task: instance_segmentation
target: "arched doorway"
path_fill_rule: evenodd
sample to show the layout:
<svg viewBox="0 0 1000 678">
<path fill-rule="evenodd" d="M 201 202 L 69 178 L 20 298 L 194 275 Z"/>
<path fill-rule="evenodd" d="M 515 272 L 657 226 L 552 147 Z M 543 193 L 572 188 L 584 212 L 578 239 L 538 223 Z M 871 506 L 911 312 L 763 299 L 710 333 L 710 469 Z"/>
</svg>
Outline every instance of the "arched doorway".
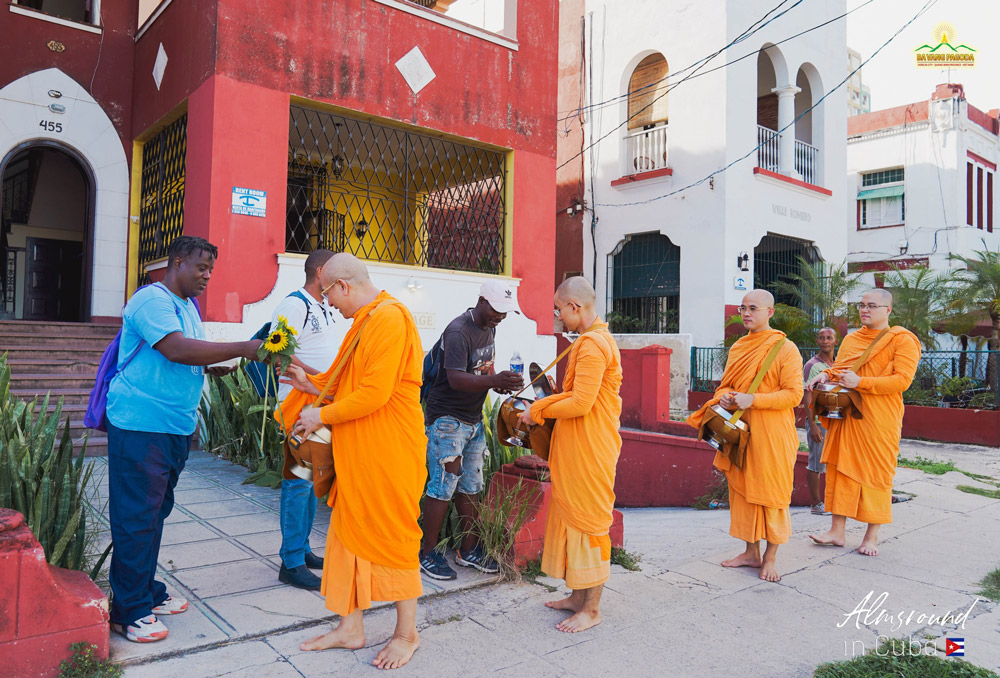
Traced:
<svg viewBox="0 0 1000 678">
<path fill-rule="evenodd" d="M 0 261 L 3 265 L 3 275 L 0 279 L 0 319 L 66 322 L 86 321 L 90 319 L 92 242 L 95 183 L 90 167 L 75 152 L 55 142 L 35 140 L 13 148 L 0 162 Z"/>
<path fill-rule="evenodd" d="M 754 249 L 754 288 L 771 291 L 774 295 L 776 303 L 780 303 L 797 306 L 798 302 L 794 297 L 774 288 L 774 283 L 779 282 L 794 283 L 796 277 L 803 274 L 803 263 L 812 264 L 819 260 L 819 254 L 812 242 L 768 232 Z"/>
<path fill-rule="evenodd" d="M 679 329 L 680 248 L 667 237 L 658 233 L 647 233 L 626 236 L 608 257 L 609 273 L 609 291 L 607 319 L 614 332 L 629 333 L 677 333 Z"/>
</svg>

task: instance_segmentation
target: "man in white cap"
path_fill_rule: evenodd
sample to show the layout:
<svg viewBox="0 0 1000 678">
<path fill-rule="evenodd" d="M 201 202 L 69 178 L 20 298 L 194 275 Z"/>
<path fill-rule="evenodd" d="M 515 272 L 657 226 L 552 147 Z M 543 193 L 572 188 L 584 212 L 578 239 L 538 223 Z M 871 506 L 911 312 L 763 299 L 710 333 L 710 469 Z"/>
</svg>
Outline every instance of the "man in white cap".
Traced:
<svg viewBox="0 0 1000 678">
<path fill-rule="evenodd" d="M 457 575 L 437 548 L 442 524 L 450 502 L 454 496 L 463 538 L 454 561 L 460 566 L 473 567 L 483 572 L 494 573 L 499 569 L 495 561 L 486 554 L 473 527 L 478 508 L 477 497 L 483 488 L 483 466 L 486 447 L 482 408 L 489 391 L 510 392 L 520 389 L 523 384 L 522 375 L 511 371 L 494 373 L 495 329 L 509 312 L 519 313 L 514 289 L 504 281 L 491 280 L 481 286 L 477 305 L 451 321 L 425 361 L 424 379 L 428 480 L 423 508 L 423 538 L 419 566 L 426 575 L 439 580 L 455 579 Z"/>
</svg>

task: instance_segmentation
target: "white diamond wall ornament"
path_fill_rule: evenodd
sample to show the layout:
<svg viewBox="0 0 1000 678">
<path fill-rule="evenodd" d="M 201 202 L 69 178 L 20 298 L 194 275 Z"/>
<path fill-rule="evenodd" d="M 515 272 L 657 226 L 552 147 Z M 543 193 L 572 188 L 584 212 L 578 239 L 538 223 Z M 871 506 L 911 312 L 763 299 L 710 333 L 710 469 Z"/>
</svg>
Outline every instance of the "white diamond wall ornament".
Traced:
<svg viewBox="0 0 1000 678">
<path fill-rule="evenodd" d="M 160 89 L 168 59 L 168 58 L 162 43 L 160 42 L 152 73 L 154 81 L 158 90 Z"/>
<path fill-rule="evenodd" d="M 415 95 L 418 93 L 437 76 L 434 72 L 419 48 L 415 47 L 394 64 Z"/>
</svg>

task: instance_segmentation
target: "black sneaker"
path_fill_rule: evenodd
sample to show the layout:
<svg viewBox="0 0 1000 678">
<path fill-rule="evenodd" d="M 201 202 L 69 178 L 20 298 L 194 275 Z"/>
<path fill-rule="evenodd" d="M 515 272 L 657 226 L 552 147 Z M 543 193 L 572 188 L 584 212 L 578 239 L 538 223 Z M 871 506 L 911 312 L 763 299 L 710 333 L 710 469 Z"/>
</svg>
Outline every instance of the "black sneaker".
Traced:
<svg viewBox="0 0 1000 678">
<path fill-rule="evenodd" d="M 309 569 L 322 570 L 324 565 L 324 558 L 315 555 L 311 552 L 307 552 L 305 555 L 305 564 Z"/>
<path fill-rule="evenodd" d="M 481 544 L 479 544 L 467 553 L 463 555 L 459 549 L 456 554 L 456 563 L 465 567 L 473 567 L 482 572 L 488 574 L 494 574 L 499 572 L 499 566 L 497 562 L 486 554 Z"/>
<path fill-rule="evenodd" d="M 433 579 L 444 580 L 453 580 L 457 578 L 457 574 L 448 564 L 444 556 L 435 550 L 432 551 L 422 556 L 420 560 L 420 567 L 421 571 Z"/>
<path fill-rule="evenodd" d="M 279 581 L 297 588 L 308 590 L 319 590 L 321 585 L 321 580 L 308 569 L 304 564 L 294 568 L 288 568 L 282 563 L 279 573 Z"/>
</svg>

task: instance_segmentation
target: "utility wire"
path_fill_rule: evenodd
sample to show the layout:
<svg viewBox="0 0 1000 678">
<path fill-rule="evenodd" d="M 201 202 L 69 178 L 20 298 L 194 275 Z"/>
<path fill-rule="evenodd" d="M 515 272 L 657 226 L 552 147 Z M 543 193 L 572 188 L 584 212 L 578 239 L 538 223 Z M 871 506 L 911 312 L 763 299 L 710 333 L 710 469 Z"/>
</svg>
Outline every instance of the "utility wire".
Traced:
<svg viewBox="0 0 1000 678">
<path fill-rule="evenodd" d="M 867 64 L 907 28 L 931 8 L 939 0 L 928 0 L 915 15 L 903 25 L 854 70 L 850 72 L 842 81 L 830 89 L 818 100 L 788 124 L 775 132 L 776 137 L 795 125 L 797 121 L 817 107 L 828 97 L 850 80 L 853 75 Z M 621 207 L 646 204 L 667 198 L 702 184 L 723 173 L 732 167 L 755 154 L 758 149 L 769 140 L 765 140 L 753 147 L 750 151 L 719 169 L 692 183 L 664 194 L 643 200 L 623 203 L 600 203 L 593 206 L 610 207 Z"/>
</svg>

